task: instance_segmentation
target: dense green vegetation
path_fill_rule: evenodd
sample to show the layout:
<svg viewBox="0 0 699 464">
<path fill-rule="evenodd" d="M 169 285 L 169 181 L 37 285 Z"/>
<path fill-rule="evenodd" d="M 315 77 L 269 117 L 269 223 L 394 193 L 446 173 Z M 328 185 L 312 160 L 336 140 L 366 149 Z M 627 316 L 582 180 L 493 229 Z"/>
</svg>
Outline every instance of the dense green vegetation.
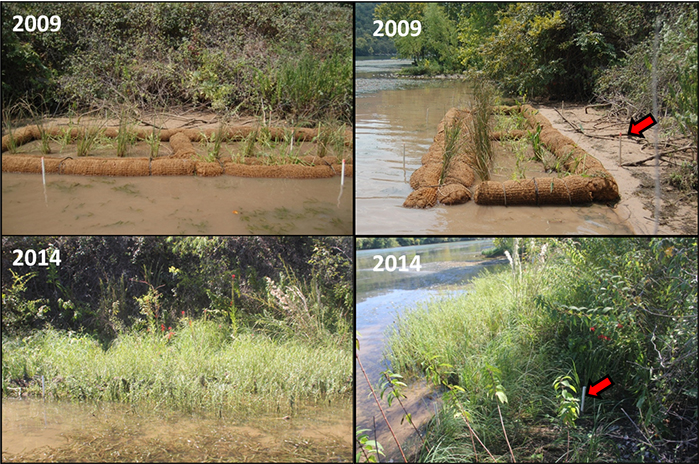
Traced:
<svg viewBox="0 0 699 464">
<path fill-rule="evenodd" d="M 365 249 L 378 249 L 420 245 L 436 243 L 453 242 L 459 241 L 478 240 L 478 238 L 467 238 L 461 237 L 457 238 L 453 237 L 374 237 L 370 238 L 356 238 L 356 245 L 358 250 Z"/>
<path fill-rule="evenodd" d="M 666 238 L 496 239 L 496 246 L 503 248 L 510 263 L 505 270 L 476 278 L 467 294 L 426 303 L 398 318 L 390 334 L 390 358 L 394 373 L 424 376 L 443 390 L 443 407 L 428 426 L 419 460 L 458 462 L 489 460 L 596 462 L 603 461 L 695 461 L 697 454 L 697 238 Z M 596 398 L 588 397 L 581 411 L 581 388 L 609 376 L 615 384 Z M 398 383 L 396 393 L 388 386 L 388 393 L 400 396 Z"/>
<path fill-rule="evenodd" d="M 413 74 L 468 73 L 485 76 L 494 81 L 508 94 L 536 97 L 551 97 L 568 101 L 596 99 L 614 104 L 616 110 L 645 115 L 652 110 L 651 76 L 654 38 L 658 36 L 657 87 L 660 112 L 672 116 L 684 133 L 697 137 L 697 9 L 695 4 L 685 3 L 662 4 L 639 3 L 383 3 L 376 7 L 373 17 L 384 20 L 421 20 L 423 33 L 418 37 L 393 37 L 399 55 L 414 59 Z"/>
<path fill-rule="evenodd" d="M 222 114 L 246 114 L 274 116 L 309 123 L 325 120 L 351 121 L 353 116 L 352 51 L 352 4 L 254 3 L 2 3 L 2 90 L 3 112 L 21 100 L 48 113 L 102 109 L 117 112 L 123 106 L 145 110 L 160 110 L 193 105 Z M 59 32 L 14 32 L 14 15 L 60 16 L 62 24 Z"/>
<path fill-rule="evenodd" d="M 387 37 L 374 37 L 373 34 L 377 27 L 373 23 L 373 18 L 375 7 L 379 4 L 375 3 L 355 3 L 355 56 L 378 56 L 395 55 L 396 49 L 391 39 Z"/>
<path fill-rule="evenodd" d="M 3 395 L 15 395 L 22 391 L 40 395 L 42 375 L 52 397 L 135 402 L 148 401 L 189 411 L 199 409 L 210 411 L 244 407 L 285 410 L 305 400 L 328 399 L 351 392 L 350 346 L 353 323 L 353 251 L 351 238 L 266 237 L 3 237 L 3 354 L 2 383 Z M 61 263 L 43 267 L 13 266 L 17 250 L 60 250 Z"/>
</svg>

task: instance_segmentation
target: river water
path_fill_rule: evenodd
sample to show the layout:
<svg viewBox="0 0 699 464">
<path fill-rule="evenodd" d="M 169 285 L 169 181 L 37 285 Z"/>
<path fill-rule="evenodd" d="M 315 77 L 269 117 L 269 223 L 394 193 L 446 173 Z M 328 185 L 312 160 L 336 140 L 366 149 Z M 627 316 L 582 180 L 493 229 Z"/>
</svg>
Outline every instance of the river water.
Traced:
<svg viewBox="0 0 699 464">
<path fill-rule="evenodd" d="M 390 73 L 410 64 L 404 60 L 362 60 L 356 62 L 356 230 L 359 235 L 383 234 L 388 235 L 454 234 L 475 235 L 522 234 L 566 235 L 575 234 L 632 234 L 633 230 L 617 215 L 616 210 L 601 204 L 573 207 L 550 206 L 526 207 L 479 206 L 472 201 L 462 205 L 450 206 L 441 205 L 425 210 L 403 208 L 402 204 L 412 190 L 408 182 L 411 174 L 421 165 L 421 157 L 431 146 L 439 123 L 448 109 L 455 106 L 464 107 L 469 103 L 470 88 L 466 82 L 450 79 L 411 79 L 391 77 Z"/>
<path fill-rule="evenodd" d="M 351 461 L 352 457 L 352 418 L 350 401 L 339 401 L 331 406 L 303 406 L 290 418 L 267 414 L 253 416 L 238 414 L 225 419 L 203 417 L 169 411 L 157 411 L 132 405 L 105 403 L 72 403 L 31 400 L 2 399 L 2 462 L 22 461 L 113 462 L 173 461 L 190 462 L 222 461 L 227 462 L 327 462 Z"/>
<path fill-rule="evenodd" d="M 113 177 L 58 175 L 46 175 L 46 194 L 43 188 L 41 175 L 32 174 L 2 173 L 2 235 L 120 234 L 193 235 L 207 234 L 232 235 L 326 234 L 331 235 L 351 234 L 353 230 L 353 183 L 349 177 L 341 190 L 340 178 L 302 180 L 294 179 L 243 178 L 224 175 L 216 177 L 174 176 L 131 177 Z"/>
<path fill-rule="evenodd" d="M 484 270 L 502 263 L 502 260 L 484 260 L 481 253 L 485 249 L 492 247 L 492 240 L 467 241 L 377 250 L 357 250 L 357 290 L 356 323 L 360 348 L 358 352 L 362 365 L 378 395 L 380 373 L 388 367 L 384 357 L 386 346 L 385 331 L 394 321 L 397 314 L 414 307 L 419 303 L 465 292 L 470 280 Z M 359 365 L 357 363 L 356 382 L 356 411 L 358 428 L 369 429 L 368 433 L 372 438 L 375 420 L 378 441 L 384 447 L 387 461 L 402 462 L 402 457 L 380 413 Z M 410 382 L 405 392 L 408 398 L 402 401 L 418 428 L 433 416 L 439 401 L 439 394 L 423 381 Z M 416 451 L 418 439 L 413 429 L 407 422 L 401 423 L 404 412 L 396 401 L 389 409 L 386 402 L 382 400 L 382 406 L 392 427 L 407 455 Z M 405 255 L 408 271 L 374 271 L 377 262 L 376 255 L 384 257 L 391 255 L 398 257 Z M 417 271 L 408 267 L 416 255 L 420 256 L 421 271 Z"/>
</svg>

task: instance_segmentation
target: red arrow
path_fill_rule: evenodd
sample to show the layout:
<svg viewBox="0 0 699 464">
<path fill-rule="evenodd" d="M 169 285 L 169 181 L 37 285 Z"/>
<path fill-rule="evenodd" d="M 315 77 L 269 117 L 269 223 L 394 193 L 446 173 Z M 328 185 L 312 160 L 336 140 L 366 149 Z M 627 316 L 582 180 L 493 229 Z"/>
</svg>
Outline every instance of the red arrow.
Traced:
<svg viewBox="0 0 699 464">
<path fill-rule="evenodd" d="M 643 134 L 644 131 L 657 124 L 657 121 L 652 114 L 649 113 L 648 115 L 636 122 L 631 117 L 628 134 L 630 136 L 642 137 L 645 138 Z"/>
<path fill-rule="evenodd" d="M 588 389 L 586 393 L 587 396 L 596 397 L 604 390 L 613 385 L 613 383 L 609 377 L 605 377 L 593 385 L 589 381 Z"/>
</svg>

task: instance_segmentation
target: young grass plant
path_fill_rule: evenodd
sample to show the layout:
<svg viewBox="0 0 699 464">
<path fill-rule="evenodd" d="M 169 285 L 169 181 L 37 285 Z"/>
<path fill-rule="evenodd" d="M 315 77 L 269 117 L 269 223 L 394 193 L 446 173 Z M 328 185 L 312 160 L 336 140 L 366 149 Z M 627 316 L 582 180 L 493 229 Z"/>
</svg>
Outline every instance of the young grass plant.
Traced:
<svg viewBox="0 0 699 464">
<path fill-rule="evenodd" d="M 41 143 L 40 148 L 42 154 L 50 154 L 51 150 L 50 145 L 51 138 L 44 125 L 44 113 L 46 108 L 45 104 L 38 108 L 23 99 L 19 104 L 24 110 L 32 122 L 37 126 L 40 136 Z"/>
<path fill-rule="evenodd" d="M 154 113 L 152 129 L 151 133 L 146 137 L 145 141 L 150 148 L 149 157 L 154 160 L 158 156 L 161 143 L 161 128 L 160 123 L 162 119 L 160 116 L 158 111 L 155 111 Z"/>
<path fill-rule="evenodd" d="M 76 145 L 77 156 L 88 156 L 89 153 L 101 137 L 103 133 L 103 127 L 95 127 L 89 126 L 84 129 L 83 136 L 79 138 Z"/>
<path fill-rule="evenodd" d="M 456 119 L 453 123 L 445 127 L 445 144 L 444 148 L 442 170 L 440 174 L 439 185 L 443 185 L 449 171 L 452 161 L 458 156 L 461 145 L 460 138 L 462 127 L 462 121 Z"/>
<path fill-rule="evenodd" d="M 322 123 L 319 123 L 317 136 L 313 140 L 316 145 L 316 155 L 322 159 L 327 154 L 330 143 L 331 137 L 331 131 L 323 128 Z"/>
<path fill-rule="evenodd" d="M 224 122 L 220 122 L 217 131 L 211 134 L 211 136 L 207 138 L 205 134 L 202 134 L 202 143 L 205 147 L 206 151 L 205 161 L 210 162 L 215 162 L 220 158 L 221 148 L 227 132 L 227 127 Z"/>
<path fill-rule="evenodd" d="M 136 141 L 134 131 L 133 133 L 134 124 L 129 115 L 129 109 L 124 106 L 119 110 L 119 128 L 116 140 L 116 153 L 118 157 L 124 157 L 128 154 L 130 147 L 134 145 Z"/>
<path fill-rule="evenodd" d="M 14 127 L 13 121 L 16 116 L 17 105 L 13 105 L 12 107 L 2 109 L 2 114 L 3 132 L 8 136 L 9 140 L 8 145 L 8 149 L 11 154 L 15 154 L 17 150 L 17 143 L 14 137 L 13 131 Z"/>
<path fill-rule="evenodd" d="M 481 180 L 485 181 L 490 179 L 490 168 L 492 164 L 493 152 L 489 134 L 490 126 L 490 121 L 495 93 L 494 86 L 490 83 L 481 79 L 474 80 L 473 95 L 473 102 L 471 106 L 472 119 L 471 125 L 472 145 L 471 149 L 475 155 L 475 165 L 474 169 Z"/>
<path fill-rule="evenodd" d="M 256 144 L 258 137 L 259 130 L 255 130 L 250 132 L 243 140 L 243 146 L 242 155 L 245 157 L 251 157 L 255 156 Z"/>
</svg>

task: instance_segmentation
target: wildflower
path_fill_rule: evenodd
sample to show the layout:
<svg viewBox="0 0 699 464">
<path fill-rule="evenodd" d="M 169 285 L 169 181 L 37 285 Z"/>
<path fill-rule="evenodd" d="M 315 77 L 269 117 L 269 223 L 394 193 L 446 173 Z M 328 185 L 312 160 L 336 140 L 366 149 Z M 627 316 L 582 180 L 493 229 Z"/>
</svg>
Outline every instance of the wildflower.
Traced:
<svg viewBox="0 0 699 464">
<path fill-rule="evenodd" d="M 164 324 L 161 324 L 161 331 L 164 331 L 165 329 L 165 328 Z"/>
<path fill-rule="evenodd" d="M 234 279 L 235 278 L 235 274 L 232 274 L 232 278 Z"/>
<path fill-rule="evenodd" d="M 170 331 L 173 329 L 170 327 L 168 327 L 168 330 Z"/>
<path fill-rule="evenodd" d="M 594 326 L 589 329 L 593 332 L 595 331 L 595 327 Z"/>
<path fill-rule="evenodd" d="M 619 323 L 617 324 L 617 328 L 622 328 L 623 326 L 623 324 Z"/>
<path fill-rule="evenodd" d="M 185 311 L 183 311 L 181 313 L 183 317 L 185 315 Z"/>
</svg>

